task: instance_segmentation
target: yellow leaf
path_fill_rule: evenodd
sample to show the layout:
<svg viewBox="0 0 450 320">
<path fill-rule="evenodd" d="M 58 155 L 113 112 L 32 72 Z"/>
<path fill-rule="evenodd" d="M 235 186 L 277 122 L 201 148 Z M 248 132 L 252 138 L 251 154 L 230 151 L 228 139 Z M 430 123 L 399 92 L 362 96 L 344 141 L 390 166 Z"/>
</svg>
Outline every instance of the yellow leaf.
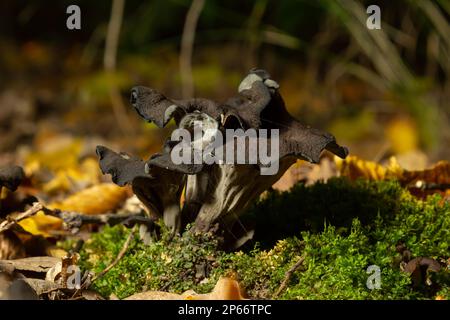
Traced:
<svg viewBox="0 0 450 320">
<path fill-rule="evenodd" d="M 336 166 L 341 175 L 349 177 L 350 179 L 363 178 L 374 180 L 381 180 L 385 179 L 386 173 L 386 168 L 374 162 L 369 161 L 365 161 L 355 156 L 348 156 L 345 160 L 335 157 Z"/>
<path fill-rule="evenodd" d="M 389 165 L 387 168 L 388 172 L 388 177 L 394 177 L 398 179 L 402 184 L 413 184 L 418 182 L 430 184 L 446 185 L 450 184 L 450 162 L 446 161 L 440 161 L 431 167 L 423 170 L 406 170 L 401 168 L 397 163 L 395 158 L 391 158 Z"/>
<path fill-rule="evenodd" d="M 128 195 L 128 190 L 129 189 L 117 186 L 111 183 L 102 183 L 76 193 L 62 201 L 53 203 L 48 206 L 51 209 L 58 209 L 66 211 L 72 211 L 92 215 L 111 212 L 123 203 L 126 199 Z"/>
<path fill-rule="evenodd" d="M 54 138 L 53 141 L 48 142 L 47 149 L 41 150 L 41 151 L 29 154 L 26 158 L 25 171 L 28 176 L 36 172 L 42 168 L 46 168 L 53 171 L 63 170 L 69 168 L 76 167 L 78 162 L 78 158 L 82 148 L 82 140 L 70 140 L 61 138 L 59 139 Z"/>
<path fill-rule="evenodd" d="M 391 145 L 392 150 L 395 154 L 399 154 L 407 152 L 416 149 L 418 144 L 418 131 L 413 122 L 407 119 L 397 119 L 388 124 L 386 131 L 386 136 L 389 141 Z"/>
<path fill-rule="evenodd" d="M 23 220 L 18 223 L 23 229 L 33 235 L 40 235 L 46 237 L 51 237 L 50 231 L 57 230 L 62 228 L 62 220 L 56 217 L 52 216 L 46 215 L 40 210 L 36 215 L 30 217 Z"/>
<path fill-rule="evenodd" d="M 439 161 L 432 167 L 422 170 L 407 170 L 401 167 L 395 157 L 391 157 L 387 166 L 383 166 L 374 162 L 362 160 L 355 156 L 348 156 L 345 160 L 335 157 L 336 166 L 341 175 L 349 177 L 351 179 L 364 178 L 373 180 L 394 179 L 398 180 L 403 185 L 410 185 L 418 183 L 425 184 L 447 185 L 450 184 L 450 162 L 446 161 Z"/>
<path fill-rule="evenodd" d="M 63 169 L 57 171 L 55 177 L 50 181 L 44 184 L 42 188 L 44 192 L 48 193 L 61 192 L 61 191 L 65 192 L 69 191 L 75 187 L 80 186 L 90 186 L 98 183 L 100 178 L 100 172 L 98 169 L 98 161 L 92 158 L 87 158 L 82 162 L 80 166 L 71 168 Z"/>
</svg>

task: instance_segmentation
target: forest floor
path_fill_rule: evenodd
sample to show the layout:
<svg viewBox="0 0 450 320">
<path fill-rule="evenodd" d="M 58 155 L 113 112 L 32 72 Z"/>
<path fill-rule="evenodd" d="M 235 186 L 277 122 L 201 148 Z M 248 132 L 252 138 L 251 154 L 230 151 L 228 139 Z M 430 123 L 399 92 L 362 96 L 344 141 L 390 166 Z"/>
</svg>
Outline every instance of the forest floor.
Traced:
<svg viewBox="0 0 450 320">
<path fill-rule="evenodd" d="M 3 221 L 0 230 L 0 266 L 1 270 L 0 292 L 1 298 L 87 299 L 162 298 L 206 297 L 202 294 L 227 291 L 219 286 L 231 285 L 225 279 L 238 286 L 240 294 L 233 298 L 268 299 L 448 299 L 450 295 L 449 269 L 450 261 L 450 205 L 449 201 L 450 163 L 442 161 L 426 170 L 410 171 L 401 168 L 393 157 L 386 166 L 352 157 L 339 161 L 326 155 L 317 167 L 300 161 L 292 167 L 272 189 L 267 191 L 240 218 L 240 229 L 255 231 L 253 238 L 237 250 L 224 249 L 220 233 L 195 234 L 187 230 L 180 236 L 171 237 L 162 224 L 160 236 L 150 241 L 144 227 L 131 227 L 133 219 L 145 219 L 145 210 L 128 187 L 119 187 L 110 183 L 99 171 L 97 159 L 83 154 L 88 145 L 80 140 L 57 137 L 52 144 L 46 143 L 39 152 L 25 152 L 25 179 L 15 193 L 3 187 L 1 200 Z M 27 286 L 20 286 L 16 282 L 25 282 Z"/>
</svg>

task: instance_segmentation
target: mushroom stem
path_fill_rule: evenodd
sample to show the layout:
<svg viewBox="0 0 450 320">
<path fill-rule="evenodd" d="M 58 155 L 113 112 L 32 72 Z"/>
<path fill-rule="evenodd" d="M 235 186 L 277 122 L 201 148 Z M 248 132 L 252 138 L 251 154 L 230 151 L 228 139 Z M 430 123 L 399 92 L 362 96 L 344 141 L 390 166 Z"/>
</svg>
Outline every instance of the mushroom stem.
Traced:
<svg viewBox="0 0 450 320">
<path fill-rule="evenodd" d="M 169 228 L 172 233 L 172 234 L 179 233 L 181 230 L 181 222 L 180 209 L 179 205 L 175 204 L 172 204 L 164 208 L 163 216 L 164 224 Z"/>
<path fill-rule="evenodd" d="M 209 176 L 209 184 L 208 188 L 215 190 L 213 194 L 207 194 L 203 199 L 203 204 L 199 212 L 195 221 L 194 230 L 199 231 L 206 232 L 216 223 L 223 218 L 227 219 L 232 216 L 238 217 L 250 204 L 254 200 L 264 191 L 276 182 L 284 173 L 296 160 L 294 157 L 285 157 L 280 163 L 280 169 L 278 173 L 274 175 L 261 175 L 258 166 L 240 165 L 217 165 L 213 167 Z"/>
</svg>

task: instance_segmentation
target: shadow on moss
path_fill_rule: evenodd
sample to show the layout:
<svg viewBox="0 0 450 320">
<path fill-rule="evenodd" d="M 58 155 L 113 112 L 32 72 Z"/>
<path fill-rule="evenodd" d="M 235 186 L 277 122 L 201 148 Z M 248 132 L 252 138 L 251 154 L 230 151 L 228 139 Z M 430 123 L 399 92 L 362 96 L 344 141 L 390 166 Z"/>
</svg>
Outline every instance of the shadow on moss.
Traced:
<svg viewBox="0 0 450 320">
<path fill-rule="evenodd" d="M 301 231 L 307 230 L 313 233 L 321 232 L 326 224 L 333 225 L 340 231 L 348 231 L 354 218 L 358 218 L 363 225 L 371 224 L 378 216 L 382 218 L 395 215 L 399 208 L 399 200 L 404 191 L 396 181 L 373 182 L 365 180 L 359 180 L 353 183 L 344 178 L 334 178 L 325 183 L 317 183 L 308 187 L 303 184 L 297 184 L 288 192 L 270 191 L 266 198 L 256 203 L 241 219 L 244 226 L 255 229 L 254 242 L 246 245 L 245 249 L 252 248 L 255 242 L 259 243 L 262 248 L 271 248 L 278 240 L 293 236 L 298 236 Z M 240 226 L 235 226 L 237 230 Z"/>
</svg>

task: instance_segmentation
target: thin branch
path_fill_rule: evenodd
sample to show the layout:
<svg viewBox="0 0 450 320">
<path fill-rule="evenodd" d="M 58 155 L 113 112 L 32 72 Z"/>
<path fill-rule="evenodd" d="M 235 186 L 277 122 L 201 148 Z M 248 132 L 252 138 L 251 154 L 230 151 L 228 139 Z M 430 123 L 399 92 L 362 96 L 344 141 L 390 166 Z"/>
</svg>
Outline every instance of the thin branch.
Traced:
<svg viewBox="0 0 450 320">
<path fill-rule="evenodd" d="M 278 297 L 282 291 L 286 288 L 293 274 L 303 263 L 305 259 L 305 256 L 303 256 L 286 272 L 285 277 L 281 284 L 277 290 L 274 295 L 274 298 Z"/>
<path fill-rule="evenodd" d="M 59 212 L 47 209 L 45 209 L 50 211 L 50 214 L 56 216 L 60 218 L 64 221 L 66 227 L 70 229 L 77 229 L 84 225 L 89 224 L 101 224 L 99 225 L 107 224 L 113 226 L 121 223 L 125 223 L 129 225 L 137 224 L 154 225 L 155 220 L 147 217 L 142 214 L 138 213 L 128 214 L 116 214 L 112 213 L 93 215 L 88 215 L 76 212 L 72 212 L 64 211 Z"/>
<path fill-rule="evenodd" d="M 108 28 L 106 37 L 104 57 L 104 66 L 105 70 L 110 71 L 114 71 L 116 68 L 116 64 L 117 50 L 122 22 L 125 0 L 113 0 L 110 19 L 108 24 Z"/>
<path fill-rule="evenodd" d="M 111 11 L 111 14 L 108 26 L 105 44 L 104 59 L 104 65 L 105 71 L 113 74 L 116 69 L 117 51 L 119 41 L 120 31 L 122 23 L 125 0 L 113 0 Z M 126 108 L 124 104 L 118 88 L 116 84 L 112 83 L 109 93 L 114 115 L 119 128 L 125 134 L 133 134 L 134 130 L 130 122 L 126 113 Z"/>
<path fill-rule="evenodd" d="M 0 233 L 5 231 L 9 229 L 15 225 L 22 220 L 23 220 L 34 215 L 38 212 L 43 209 L 43 205 L 39 202 L 35 202 L 31 208 L 15 217 L 9 216 L 5 220 L 0 223 Z"/>
<path fill-rule="evenodd" d="M 81 289 L 85 289 L 89 287 L 93 282 L 102 277 L 112 269 L 124 256 L 129 247 L 134 236 L 134 234 L 136 227 L 133 227 L 130 232 L 130 233 L 123 246 L 118 254 L 116 258 L 112 263 L 99 273 L 93 277 L 90 281 L 85 282 L 82 287 L 85 287 Z"/>
<path fill-rule="evenodd" d="M 182 35 L 181 44 L 181 50 L 179 60 L 180 64 L 180 68 L 182 87 L 182 96 L 184 99 L 193 97 L 194 91 L 192 71 L 192 57 L 196 28 L 198 20 L 204 5 L 204 0 L 193 0 L 187 14 Z"/>
</svg>

